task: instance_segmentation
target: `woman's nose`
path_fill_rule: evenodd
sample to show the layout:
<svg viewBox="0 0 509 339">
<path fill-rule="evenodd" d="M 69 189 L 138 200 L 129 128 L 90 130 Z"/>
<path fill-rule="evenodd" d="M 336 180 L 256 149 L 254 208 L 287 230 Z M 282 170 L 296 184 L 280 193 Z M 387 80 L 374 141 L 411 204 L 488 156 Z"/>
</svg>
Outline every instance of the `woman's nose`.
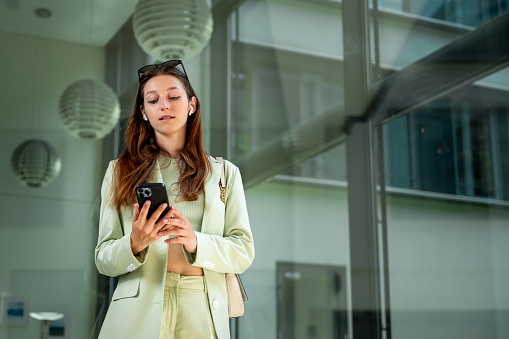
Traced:
<svg viewBox="0 0 509 339">
<path fill-rule="evenodd" d="M 164 98 L 166 99 L 161 100 L 161 104 L 162 104 L 161 108 L 162 110 L 166 110 L 170 108 L 170 104 L 168 100 L 169 99 Z"/>
</svg>

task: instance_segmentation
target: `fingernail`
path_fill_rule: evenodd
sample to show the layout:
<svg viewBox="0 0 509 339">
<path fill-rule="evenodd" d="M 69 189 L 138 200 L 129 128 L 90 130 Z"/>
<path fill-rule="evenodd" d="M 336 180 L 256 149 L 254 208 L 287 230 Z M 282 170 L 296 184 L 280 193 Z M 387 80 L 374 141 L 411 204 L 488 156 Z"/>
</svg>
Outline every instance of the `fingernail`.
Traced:
<svg viewBox="0 0 509 339">
<path fill-rule="evenodd" d="M 170 205 L 170 209 L 173 210 L 174 209 L 173 205 Z"/>
<path fill-rule="evenodd" d="M 164 203 L 162 204 L 164 209 L 165 207 L 166 209 L 167 204 L 168 203 Z"/>
<path fill-rule="evenodd" d="M 168 223 L 169 219 L 165 219 L 167 218 L 163 219 L 164 224 L 165 223 Z"/>
<path fill-rule="evenodd" d="M 163 235 L 163 232 L 159 232 L 158 235 L 161 236 Z"/>
<path fill-rule="evenodd" d="M 145 203 L 145 205 L 149 205 L 150 203 L 150 202 L 148 199 Z"/>
</svg>

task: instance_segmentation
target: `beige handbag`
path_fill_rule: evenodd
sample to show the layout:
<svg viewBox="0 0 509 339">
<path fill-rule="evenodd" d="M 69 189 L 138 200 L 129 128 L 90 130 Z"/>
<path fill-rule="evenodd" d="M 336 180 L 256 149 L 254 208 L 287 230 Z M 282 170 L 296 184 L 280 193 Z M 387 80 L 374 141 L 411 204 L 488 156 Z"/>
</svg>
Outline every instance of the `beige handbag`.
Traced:
<svg viewBox="0 0 509 339">
<path fill-rule="evenodd" d="M 248 299 L 239 276 L 238 274 L 230 273 L 225 274 L 229 305 L 229 318 L 241 317 L 244 313 L 244 302 L 248 301 Z"/>
<path fill-rule="evenodd" d="M 227 291 L 229 303 L 229 318 L 241 317 L 244 313 L 244 302 L 248 301 L 248 298 L 242 283 L 238 274 L 232 273 L 225 273 Z M 223 159 L 220 157 L 216 157 L 217 160 L 222 166 L 220 181 L 220 197 L 222 201 L 226 204 L 226 183 L 225 176 Z"/>
</svg>

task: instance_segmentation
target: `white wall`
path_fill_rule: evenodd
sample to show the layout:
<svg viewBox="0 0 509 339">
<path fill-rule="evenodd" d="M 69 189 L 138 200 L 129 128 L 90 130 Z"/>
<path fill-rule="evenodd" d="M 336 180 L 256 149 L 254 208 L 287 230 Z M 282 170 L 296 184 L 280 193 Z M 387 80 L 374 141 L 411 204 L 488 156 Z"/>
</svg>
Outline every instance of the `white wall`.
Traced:
<svg viewBox="0 0 509 339">
<path fill-rule="evenodd" d="M 509 333 L 506 326 L 509 307 L 507 294 L 503 287 L 509 285 L 509 251 L 506 245 L 509 240 L 507 225 L 509 210 L 500 208 L 456 202 L 404 197 L 399 196 L 390 200 L 388 212 L 388 221 L 390 277 L 393 338 L 470 338 L 506 338 Z"/>
<path fill-rule="evenodd" d="M 55 41 L 38 39 L 28 36 L 0 31 L 0 60 L 0 73 L 3 79 L 0 92 L 0 150 L 4 159 L 0 164 L 0 255 L 3 259 L 0 274 L 0 294 L 5 295 L 20 295 L 30 297 L 31 311 L 62 311 L 70 317 L 70 338 L 87 338 L 93 318 L 94 295 L 85 286 L 84 273 L 91 251 L 90 220 L 92 199 L 99 193 L 100 165 L 100 142 L 74 139 L 64 129 L 58 117 L 58 102 L 60 95 L 66 87 L 76 80 L 84 78 L 103 79 L 105 58 L 103 49 Z M 15 147 L 25 140 L 34 137 L 48 141 L 54 146 L 62 161 L 62 171 L 53 183 L 45 188 L 30 188 L 22 186 L 16 181 L 10 167 L 10 159 Z M 16 327 L 0 326 L 0 338 L 35 338 L 39 336 L 40 323 L 32 319 L 28 327 Z"/>
<path fill-rule="evenodd" d="M 494 285 L 493 289 L 494 299 L 494 308 L 496 312 L 496 330 L 497 338 L 505 338 L 509 337 L 509 294 L 507 290 L 509 286 L 509 252 L 508 248 L 509 238 L 509 213 L 506 209 L 494 208 L 489 210 L 489 225 L 491 246 L 492 266 L 494 277 Z"/>
</svg>

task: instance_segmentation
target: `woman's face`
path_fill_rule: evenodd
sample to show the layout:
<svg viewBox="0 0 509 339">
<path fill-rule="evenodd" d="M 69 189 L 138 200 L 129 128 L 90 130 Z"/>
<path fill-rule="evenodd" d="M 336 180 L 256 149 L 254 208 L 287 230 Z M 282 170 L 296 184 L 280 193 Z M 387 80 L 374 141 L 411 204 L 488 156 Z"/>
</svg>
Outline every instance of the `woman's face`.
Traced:
<svg viewBox="0 0 509 339">
<path fill-rule="evenodd" d="M 193 115 L 196 108 L 196 100 L 193 96 L 189 101 L 183 84 L 178 78 L 171 75 L 157 75 L 147 81 L 143 90 L 143 105 L 141 108 L 142 114 L 145 114 L 148 121 L 154 129 L 157 138 L 168 136 L 172 136 L 185 137 L 187 120 L 191 109 Z"/>
</svg>

